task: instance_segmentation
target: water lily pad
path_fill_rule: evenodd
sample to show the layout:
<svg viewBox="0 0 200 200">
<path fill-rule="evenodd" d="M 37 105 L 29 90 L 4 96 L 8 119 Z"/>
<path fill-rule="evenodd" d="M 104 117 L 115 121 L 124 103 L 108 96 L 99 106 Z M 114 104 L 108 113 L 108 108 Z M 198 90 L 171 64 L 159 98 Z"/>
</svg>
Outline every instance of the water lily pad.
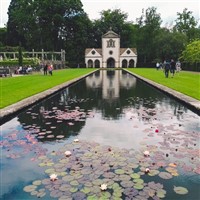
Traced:
<svg viewBox="0 0 200 200">
<path fill-rule="evenodd" d="M 57 198 L 62 196 L 64 194 L 59 190 L 54 190 L 50 192 L 50 196 L 54 198 Z"/>
<path fill-rule="evenodd" d="M 140 178 L 140 175 L 136 173 L 134 173 L 130 175 L 133 179 L 137 179 Z"/>
<path fill-rule="evenodd" d="M 75 186 L 79 185 L 78 181 L 74 180 L 69 183 L 73 186 Z"/>
<path fill-rule="evenodd" d="M 77 192 L 72 195 L 72 196 L 74 200 L 83 200 L 87 197 L 86 196 L 83 192 Z"/>
<path fill-rule="evenodd" d="M 166 172 L 160 172 L 159 174 L 159 178 L 160 177 L 164 179 L 171 179 L 172 177 L 172 175 L 170 173 Z"/>
<path fill-rule="evenodd" d="M 158 170 L 153 170 L 151 169 L 148 174 L 150 176 L 154 176 L 160 173 L 159 172 Z"/>
<path fill-rule="evenodd" d="M 74 180 L 74 177 L 70 175 L 65 175 L 67 176 L 62 177 L 62 180 L 66 182 L 70 182 L 70 181 Z"/>
<path fill-rule="evenodd" d="M 37 186 L 35 185 L 29 185 L 27 186 L 26 186 L 22 189 L 26 192 L 31 192 L 35 190 L 36 190 Z"/>
<path fill-rule="evenodd" d="M 60 188 L 59 186 L 59 190 L 64 192 L 65 191 L 69 191 L 71 188 L 71 186 L 67 184 L 62 184 Z"/>
<path fill-rule="evenodd" d="M 137 184 L 143 184 L 144 182 L 144 180 L 139 178 L 138 179 L 134 179 L 133 182 Z"/>
<path fill-rule="evenodd" d="M 78 191 L 78 188 L 72 187 L 70 190 L 70 192 L 74 193 Z"/>
<path fill-rule="evenodd" d="M 99 198 L 95 195 L 89 195 L 87 198 L 87 200 L 94 200 Z"/>
<path fill-rule="evenodd" d="M 55 173 L 55 169 L 54 168 L 50 168 L 44 171 L 46 172 L 44 173 L 49 174 L 54 174 Z"/>
<path fill-rule="evenodd" d="M 82 192 L 86 194 L 88 194 L 91 190 L 91 189 L 87 187 L 83 187 L 85 188 L 81 189 L 81 193 Z"/>
<path fill-rule="evenodd" d="M 161 198 L 165 198 L 166 192 L 166 191 L 162 189 L 158 189 L 156 192 L 157 197 Z"/>
<path fill-rule="evenodd" d="M 179 186 L 178 187 L 174 186 L 174 191 L 178 194 L 184 195 L 188 193 L 188 192 L 187 188 L 186 188 Z"/>
<path fill-rule="evenodd" d="M 35 180 L 37 181 L 33 181 L 32 184 L 36 186 L 37 186 L 41 185 L 42 181 L 40 180 Z"/>
<path fill-rule="evenodd" d="M 46 194 L 46 192 L 38 192 L 37 195 L 38 198 L 41 198 L 45 196 Z"/>
<path fill-rule="evenodd" d="M 124 170 L 120 169 L 116 169 L 115 172 L 117 174 L 124 174 L 126 172 Z"/>
<path fill-rule="evenodd" d="M 120 185 L 125 188 L 130 188 L 134 185 L 132 181 L 123 181 L 119 183 L 121 184 Z"/>
<path fill-rule="evenodd" d="M 136 183 L 136 185 L 135 183 L 133 187 L 136 189 L 140 190 L 144 188 L 144 185 L 140 183 Z"/>
<path fill-rule="evenodd" d="M 30 193 L 32 196 L 39 194 L 38 193 L 38 191 L 35 191 L 35 190 Z"/>
<path fill-rule="evenodd" d="M 137 194 L 138 196 L 138 190 L 137 190 L 134 188 L 126 188 L 126 190 L 125 188 L 123 192 L 127 197 L 132 198 L 134 198 Z"/>
</svg>

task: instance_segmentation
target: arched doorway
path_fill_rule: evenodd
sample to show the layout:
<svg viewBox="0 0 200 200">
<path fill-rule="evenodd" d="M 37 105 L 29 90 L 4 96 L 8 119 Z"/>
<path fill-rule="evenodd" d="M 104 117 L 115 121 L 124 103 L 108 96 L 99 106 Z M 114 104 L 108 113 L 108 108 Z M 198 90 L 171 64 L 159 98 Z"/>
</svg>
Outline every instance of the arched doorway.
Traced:
<svg viewBox="0 0 200 200">
<path fill-rule="evenodd" d="M 132 59 L 129 61 L 129 66 L 130 68 L 134 68 L 135 61 Z"/>
<path fill-rule="evenodd" d="M 100 68 L 100 61 L 99 60 L 95 60 L 95 61 L 94 65 L 95 63 L 95 68 Z"/>
<path fill-rule="evenodd" d="M 93 68 L 93 61 L 92 60 L 88 60 L 88 68 Z"/>
<path fill-rule="evenodd" d="M 124 59 L 122 62 L 122 68 L 127 68 L 127 64 L 128 64 L 127 60 Z"/>
<path fill-rule="evenodd" d="M 115 60 L 113 58 L 109 58 L 107 61 L 107 68 L 115 68 Z"/>
</svg>

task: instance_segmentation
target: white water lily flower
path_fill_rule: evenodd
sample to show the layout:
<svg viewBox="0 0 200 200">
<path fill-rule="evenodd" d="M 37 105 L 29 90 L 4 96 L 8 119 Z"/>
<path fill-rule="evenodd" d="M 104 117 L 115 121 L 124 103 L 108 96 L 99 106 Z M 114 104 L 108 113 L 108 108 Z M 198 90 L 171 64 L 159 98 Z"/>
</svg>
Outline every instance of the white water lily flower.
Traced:
<svg viewBox="0 0 200 200">
<path fill-rule="evenodd" d="M 149 156 L 149 151 L 145 151 L 143 152 L 144 156 Z"/>
<path fill-rule="evenodd" d="M 79 142 L 79 139 L 74 139 L 74 142 Z"/>
<path fill-rule="evenodd" d="M 59 178 L 57 178 L 57 174 L 54 174 L 50 175 L 50 179 L 51 181 L 55 181 Z"/>
<path fill-rule="evenodd" d="M 71 156 L 71 151 L 65 151 L 65 155 L 68 157 Z"/>
<path fill-rule="evenodd" d="M 147 167 L 145 170 L 145 173 L 149 173 L 150 171 L 149 167 L 148 169 Z"/>
<path fill-rule="evenodd" d="M 104 191 L 105 190 L 107 190 L 107 184 L 101 184 L 100 189 Z"/>
</svg>

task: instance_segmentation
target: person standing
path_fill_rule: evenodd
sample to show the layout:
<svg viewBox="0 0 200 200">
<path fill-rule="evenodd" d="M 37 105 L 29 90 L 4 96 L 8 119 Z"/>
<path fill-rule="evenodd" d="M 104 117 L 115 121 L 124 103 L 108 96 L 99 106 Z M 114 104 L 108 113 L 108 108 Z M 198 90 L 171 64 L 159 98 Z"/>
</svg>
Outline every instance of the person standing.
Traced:
<svg viewBox="0 0 200 200">
<path fill-rule="evenodd" d="M 170 62 L 168 61 L 164 61 L 164 69 L 165 77 L 168 78 L 169 74 L 170 66 Z"/>
<path fill-rule="evenodd" d="M 170 72 L 172 73 L 172 77 L 174 77 L 175 72 L 176 68 L 176 64 L 174 60 L 172 58 L 171 61 L 170 66 L 171 64 Z"/>
<path fill-rule="evenodd" d="M 160 66 L 159 62 L 157 62 L 156 65 L 156 69 L 158 70 Z"/>
<path fill-rule="evenodd" d="M 47 74 L 48 65 L 46 64 L 43 69 L 44 71 L 44 75 L 48 75 Z"/>
<path fill-rule="evenodd" d="M 54 74 L 52 74 L 53 70 L 53 65 L 52 64 L 48 66 L 48 71 L 51 76 Z"/>
</svg>

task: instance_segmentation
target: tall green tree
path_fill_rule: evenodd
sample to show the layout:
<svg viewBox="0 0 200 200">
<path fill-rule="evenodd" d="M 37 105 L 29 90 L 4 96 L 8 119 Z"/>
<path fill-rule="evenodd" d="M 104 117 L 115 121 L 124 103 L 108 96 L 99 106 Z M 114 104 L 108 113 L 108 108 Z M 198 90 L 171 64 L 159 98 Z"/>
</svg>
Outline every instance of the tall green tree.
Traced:
<svg viewBox="0 0 200 200">
<path fill-rule="evenodd" d="M 160 29 L 161 21 L 162 23 L 161 18 L 159 13 L 157 13 L 157 9 L 155 7 L 151 7 L 145 10 L 147 11 L 142 10 L 144 11 L 143 12 L 140 18 L 137 19 L 137 23 L 139 27 L 137 35 L 137 46 L 139 57 L 139 61 L 144 63 L 153 61 L 156 57 L 155 49 L 156 45 L 156 35 L 159 33 Z"/>
<path fill-rule="evenodd" d="M 200 35 L 198 35 L 199 32 L 196 26 L 197 26 L 197 21 L 194 16 L 193 16 L 191 11 L 188 11 L 188 10 L 186 7 L 181 14 L 179 11 L 177 14 L 177 19 L 175 21 L 176 23 L 174 27 L 178 32 L 186 34 L 189 40 L 196 39 L 194 38 L 200 37 Z"/>
</svg>

